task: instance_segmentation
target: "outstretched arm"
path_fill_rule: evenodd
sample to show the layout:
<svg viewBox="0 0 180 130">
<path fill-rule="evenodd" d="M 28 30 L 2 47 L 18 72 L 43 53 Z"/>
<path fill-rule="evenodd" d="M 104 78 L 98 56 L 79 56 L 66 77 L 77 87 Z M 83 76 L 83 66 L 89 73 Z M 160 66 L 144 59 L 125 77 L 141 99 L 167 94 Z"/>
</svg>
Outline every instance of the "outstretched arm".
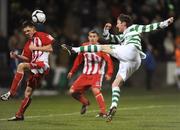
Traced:
<svg viewBox="0 0 180 130">
<path fill-rule="evenodd" d="M 113 43 L 118 43 L 122 42 L 123 38 L 123 35 L 122 34 L 118 35 L 114 35 L 109 33 L 110 28 L 111 30 L 112 25 L 110 23 L 106 23 L 104 27 L 103 34 L 104 39 L 107 40 L 108 40 Z"/>
<path fill-rule="evenodd" d="M 33 51 L 37 51 L 35 50 L 41 51 L 52 52 L 53 50 L 52 45 L 51 44 L 44 46 L 38 47 L 31 44 L 29 47 L 30 50 Z"/>
<path fill-rule="evenodd" d="M 72 76 L 76 71 L 81 63 L 82 63 L 83 59 L 83 54 L 81 53 L 79 53 L 75 60 L 73 64 L 73 66 L 68 74 L 67 78 L 70 79 Z"/>
<path fill-rule="evenodd" d="M 12 51 L 10 53 L 10 57 L 14 59 L 16 59 L 28 62 L 29 60 L 29 58 L 25 56 L 21 55 L 18 55 L 16 52 Z"/>
<path fill-rule="evenodd" d="M 138 32 L 140 33 L 144 32 L 148 32 L 156 30 L 160 28 L 165 28 L 169 26 L 169 25 L 173 23 L 174 19 L 175 18 L 171 17 L 170 18 L 164 21 L 158 23 L 154 23 L 147 25 L 134 25 L 134 29 Z"/>
</svg>

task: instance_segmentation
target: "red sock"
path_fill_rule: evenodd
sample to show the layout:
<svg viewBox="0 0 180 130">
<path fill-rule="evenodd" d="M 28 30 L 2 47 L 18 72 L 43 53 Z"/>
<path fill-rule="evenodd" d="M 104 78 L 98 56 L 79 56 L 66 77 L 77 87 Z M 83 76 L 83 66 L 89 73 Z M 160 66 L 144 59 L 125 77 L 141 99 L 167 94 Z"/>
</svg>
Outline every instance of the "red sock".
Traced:
<svg viewBox="0 0 180 130">
<path fill-rule="evenodd" d="M 88 98 L 87 100 L 83 94 L 78 92 L 74 92 L 73 94 L 72 92 L 72 97 L 80 102 L 84 105 L 89 105 L 89 103 Z"/>
<path fill-rule="evenodd" d="M 106 113 L 105 103 L 104 100 L 103 96 L 101 92 L 100 92 L 96 94 L 95 97 L 100 109 L 101 113 Z"/>
<path fill-rule="evenodd" d="M 83 105 L 89 105 L 89 102 L 87 98 L 82 94 L 81 93 L 79 100 Z"/>
<path fill-rule="evenodd" d="M 11 85 L 10 92 L 12 96 L 15 95 L 21 81 L 23 77 L 24 73 L 16 72 L 16 75 L 15 73 L 13 81 Z"/>
<path fill-rule="evenodd" d="M 22 100 L 21 105 L 17 113 L 16 112 L 16 116 L 20 117 L 23 116 L 25 111 L 30 104 L 31 102 L 31 98 L 27 97 L 26 97 Z"/>
</svg>

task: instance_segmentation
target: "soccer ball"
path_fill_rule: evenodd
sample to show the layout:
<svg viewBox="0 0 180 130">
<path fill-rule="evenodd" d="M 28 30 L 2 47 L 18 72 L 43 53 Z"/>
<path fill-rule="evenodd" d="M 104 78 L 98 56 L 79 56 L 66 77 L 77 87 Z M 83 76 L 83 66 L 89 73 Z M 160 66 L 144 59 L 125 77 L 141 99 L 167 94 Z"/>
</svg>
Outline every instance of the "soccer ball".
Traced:
<svg viewBox="0 0 180 130">
<path fill-rule="evenodd" d="M 46 17 L 45 13 L 41 10 L 35 10 L 32 14 L 32 21 L 35 23 L 44 23 L 46 21 Z"/>
</svg>

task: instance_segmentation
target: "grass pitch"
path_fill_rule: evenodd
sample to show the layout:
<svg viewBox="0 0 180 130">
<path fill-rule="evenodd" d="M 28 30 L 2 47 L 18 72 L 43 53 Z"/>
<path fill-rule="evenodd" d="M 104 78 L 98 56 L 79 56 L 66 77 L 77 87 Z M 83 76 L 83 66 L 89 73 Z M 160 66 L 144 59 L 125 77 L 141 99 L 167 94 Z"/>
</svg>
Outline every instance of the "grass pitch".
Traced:
<svg viewBox="0 0 180 130">
<path fill-rule="evenodd" d="M 111 123 L 107 123 L 104 119 L 99 118 L 95 118 L 95 116 L 98 112 L 98 107 L 94 98 L 91 93 L 87 92 L 87 96 L 91 100 L 91 104 L 86 114 L 82 116 L 79 111 L 80 111 L 81 105 L 70 97 L 66 95 L 53 96 L 45 97 L 33 97 L 32 104 L 27 110 L 25 116 L 25 120 L 17 122 L 8 122 L 6 119 L 14 115 L 18 108 L 21 100 L 16 99 L 5 102 L 0 101 L 0 130 L 180 130 L 180 92 L 175 91 L 174 88 L 166 88 L 159 90 L 147 91 L 140 89 L 136 90 L 135 88 L 126 88 L 122 90 L 120 101 L 120 104 L 117 112 Z M 110 92 L 103 92 L 106 101 L 107 109 L 111 102 L 111 97 Z"/>
</svg>

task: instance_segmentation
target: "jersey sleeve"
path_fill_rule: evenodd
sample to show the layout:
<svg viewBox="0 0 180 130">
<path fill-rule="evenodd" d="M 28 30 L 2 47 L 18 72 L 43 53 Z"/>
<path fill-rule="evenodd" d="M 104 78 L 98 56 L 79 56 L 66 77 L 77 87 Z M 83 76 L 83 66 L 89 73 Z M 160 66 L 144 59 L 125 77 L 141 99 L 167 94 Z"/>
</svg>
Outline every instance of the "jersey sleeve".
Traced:
<svg viewBox="0 0 180 130">
<path fill-rule="evenodd" d="M 76 71 L 81 63 L 82 63 L 83 59 L 83 53 L 79 53 L 76 58 L 73 64 L 73 66 L 71 70 L 70 69 L 70 73 L 72 73 L 76 72 Z"/>
<path fill-rule="evenodd" d="M 54 38 L 49 34 L 45 33 L 39 33 L 38 36 L 41 40 L 42 44 L 45 46 L 53 43 L 54 42 Z"/>
<path fill-rule="evenodd" d="M 32 53 L 30 49 L 29 48 L 30 42 L 28 41 L 25 45 L 24 47 L 21 55 L 26 57 L 30 60 L 32 57 Z"/>
<path fill-rule="evenodd" d="M 133 32 L 133 29 L 139 33 L 145 32 L 149 32 L 159 29 L 161 29 L 160 24 L 161 23 L 151 23 L 153 24 L 143 25 L 131 25 L 135 27 L 133 28 L 132 29 Z"/>
<path fill-rule="evenodd" d="M 108 40 L 113 43 L 121 43 L 123 40 L 123 35 L 122 34 L 116 35 L 110 34 L 110 33 L 107 35 L 103 35 L 104 39 L 107 40 Z"/>
</svg>

